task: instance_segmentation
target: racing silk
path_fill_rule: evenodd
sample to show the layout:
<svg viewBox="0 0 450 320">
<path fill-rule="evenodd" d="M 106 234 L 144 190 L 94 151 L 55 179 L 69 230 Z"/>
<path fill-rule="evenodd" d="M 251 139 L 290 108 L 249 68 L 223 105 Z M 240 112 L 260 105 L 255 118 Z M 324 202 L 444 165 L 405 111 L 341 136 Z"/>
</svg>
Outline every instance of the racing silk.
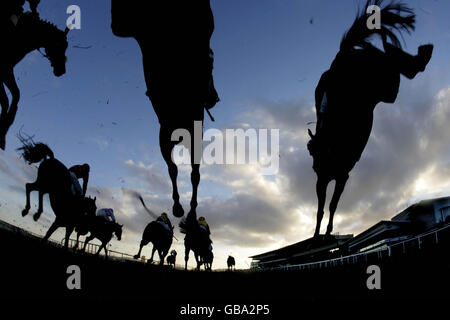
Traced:
<svg viewBox="0 0 450 320">
<path fill-rule="evenodd" d="M 161 216 L 155 221 L 164 227 L 167 231 L 172 232 L 172 226 L 170 220 L 167 219 L 169 218 L 163 218 L 165 217 Z"/>
<path fill-rule="evenodd" d="M 82 189 L 77 177 L 74 172 L 69 171 L 72 185 L 71 187 L 72 193 L 75 196 L 82 196 Z"/>
<path fill-rule="evenodd" d="M 103 217 L 106 221 L 111 222 L 115 222 L 115 218 L 114 216 L 113 209 L 109 208 L 104 208 L 98 210 L 96 215 L 100 217 Z"/>
<path fill-rule="evenodd" d="M 207 220 L 198 220 L 198 221 L 200 228 L 204 229 L 208 234 L 210 234 L 210 230 L 209 226 L 206 221 Z"/>
<path fill-rule="evenodd" d="M 157 220 L 157 224 L 158 223 L 164 227 L 167 231 L 171 232 L 169 225 L 161 220 Z"/>
</svg>

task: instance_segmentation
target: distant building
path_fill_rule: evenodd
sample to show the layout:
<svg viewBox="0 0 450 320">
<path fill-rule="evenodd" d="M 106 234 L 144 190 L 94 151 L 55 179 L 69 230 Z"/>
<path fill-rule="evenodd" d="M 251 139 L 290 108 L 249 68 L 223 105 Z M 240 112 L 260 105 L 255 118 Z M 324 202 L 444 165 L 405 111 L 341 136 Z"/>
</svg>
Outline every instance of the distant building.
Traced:
<svg viewBox="0 0 450 320">
<path fill-rule="evenodd" d="M 391 220 L 381 221 L 354 237 L 350 235 L 333 236 L 329 238 L 325 238 L 318 240 L 312 238 L 275 250 L 253 256 L 252 267 L 264 269 L 326 260 L 362 252 L 366 252 L 383 248 L 442 226 L 443 224 L 450 223 L 450 197 L 445 197 L 421 201 L 409 207 L 395 216 Z"/>
<path fill-rule="evenodd" d="M 368 229 L 359 234 L 350 240 L 341 248 L 344 254 L 351 254 L 371 250 L 380 249 L 381 247 L 391 245 L 395 243 L 428 231 L 438 227 L 445 223 L 450 222 L 450 197 L 443 197 L 421 201 L 409 207 L 395 216 L 389 221 L 381 221 Z"/>
<path fill-rule="evenodd" d="M 249 257 L 253 259 L 252 266 L 253 268 L 259 267 L 265 269 L 275 267 L 281 267 L 296 264 L 306 263 L 320 260 L 329 259 L 337 255 L 336 250 L 354 236 L 352 235 L 336 235 L 338 236 L 333 236 L 328 239 L 318 240 L 312 238 L 275 250 Z"/>
</svg>

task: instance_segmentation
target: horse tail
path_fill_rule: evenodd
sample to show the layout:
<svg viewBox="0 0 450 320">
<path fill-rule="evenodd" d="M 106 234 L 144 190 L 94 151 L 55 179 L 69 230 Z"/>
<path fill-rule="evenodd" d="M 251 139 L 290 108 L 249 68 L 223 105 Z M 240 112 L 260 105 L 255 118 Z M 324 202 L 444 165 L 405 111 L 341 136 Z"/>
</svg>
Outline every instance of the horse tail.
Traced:
<svg viewBox="0 0 450 320">
<path fill-rule="evenodd" d="M 51 150 L 49 146 L 43 143 L 36 143 L 30 139 L 26 139 L 19 137 L 23 145 L 23 146 L 17 149 L 17 151 L 20 151 L 23 158 L 29 163 L 38 163 L 48 158 L 54 159 L 54 154 L 52 150 Z"/>
<path fill-rule="evenodd" d="M 356 46 L 366 47 L 370 45 L 368 41 L 371 36 L 376 35 L 380 36 L 385 42 L 388 38 L 393 45 L 399 48 L 402 47 L 399 39 L 395 32 L 401 33 L 405 30 L 409 35 L 415 28 L 415 20 L 416 16 L 413 10 L 402 2 L 393 1 L 381 9 L 381 29 L 368 29 L 367 22 L 371 14 L 367 12 L 368 8 L 373 5 L 380 7 L 383 4 L 384 0 L 368 0 L 364 9 L 365 10 L 359 10 L 358 14 L 353 24 L 350 28 L 344 35 L 341 41 L 340 48 L 341 51 L 349 50 Z"/>
<path fill-rule="evenodd" d="M 134 191 L 130 191 L 131 195 L 138 199 L 141 203 L 143 205 L 144 209 L 150 216 L 156 220 L 157 218 L 158 220 L 158 216 L 152 211 L 147 207 L 142 197 L 138 192 Z"/>
</svg>

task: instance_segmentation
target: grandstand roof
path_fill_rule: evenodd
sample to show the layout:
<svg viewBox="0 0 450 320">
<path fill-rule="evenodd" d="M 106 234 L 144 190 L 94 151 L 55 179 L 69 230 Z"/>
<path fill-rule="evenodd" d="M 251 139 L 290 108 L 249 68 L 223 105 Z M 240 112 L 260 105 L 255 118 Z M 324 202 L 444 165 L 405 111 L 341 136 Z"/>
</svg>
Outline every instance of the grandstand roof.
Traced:
<svg viewBox="0 0 450 320">
<path fill-rule="evenodd" d="M 352 235 L 334 235 L 329 237 L 311 238 L 302 241 L 279 249 L 256 255 L 249 257 L 254 260 L 258 260 L 262 263 L 283 263 L 290 262 L 290 260 L 295 259 L 306 258 L 318 255 L 328 254 L 332 250 L 337 248 L 354 236 Z"/>
</svg>

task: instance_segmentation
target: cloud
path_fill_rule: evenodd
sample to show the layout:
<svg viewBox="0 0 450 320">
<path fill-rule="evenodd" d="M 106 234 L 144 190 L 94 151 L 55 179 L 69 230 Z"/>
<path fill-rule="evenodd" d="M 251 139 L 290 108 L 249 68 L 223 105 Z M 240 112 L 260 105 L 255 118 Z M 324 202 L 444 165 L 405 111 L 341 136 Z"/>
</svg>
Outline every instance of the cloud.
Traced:
<svg viewBox="0 0 450 320">
<path fill-rule="evenodd" d="M 334 232 L 356 234 L 383 219 L 389 219 L 409 205 L 423 199 L 448 195 L 450 184 L 450 151 L 447 146 L 450 139 L 450 128 L 447 123 L 450 116 L 450 88 L 441 90 L 434 96 L 423 90 L 414 90 L 419 84 L 406 83 L 396 103 L 392 105 L 380 104 L 375 110 L 373 131 L 368 144 L 360 160 L 352 172 L 338 208 L 334 225 Z M 256 166 L 207 166 L 202 169 L 202 183 L 221 185 L 231 190 L 229 198 L 221 199 L 213 197 L 199 199 L 198 213 L 206 216 L 212 228 L 214 239 L 230 246 L 238 246 L 242 248 L 263 248 L 278 241 L 281 245 L 298 241 L 310 237 L 314 229 L 317 202 L 315 191 L 316 176 L 312 168 L 312 160 L 306 148 L 308 123 L 316 118 L 311 103 L 302 99 L 273 103 L 265 102 L 242 120 L 253 125 L 258 122 L 258 128 L 280 128 L 280 173 L 274 177 L 263 177 Z M 328 188 L 328 202 L 331 198 L 334 183 Z M 326 229 L 328 213 L 327 211 L 321 229 Z"/>
<path fill-rule="evenodd" d="M 206 217 L 211 227 L 214 244 L 218 255 L 226 255 L 230 250 L 248 253 L 257 253 L 302 240 L 311 236 L 315 226 L 316 201 L 315 188 L 316 177 L 312 167 L 312 160 L 306 148 L 308 122 L 316 120 L 312 102 L 299 98 L 294 100 L 276 102 L 264 101 L 255 106 L 254 111 L 241 117 L 240 122 L 256 128 L 280 129 L 280 172 L 275 176 L 263 176 L 258 165 L 201 166 L 202 180 L 200 185 L 198 214 Z M 417 83 L 404 81 L 397 102 L 392 105 L 380 104 L 375 110 L 373 131 L 366 148 L 351 174 L 336 214 L 334 232 L 357 234 L 382 219 L 389 219 L 410 204 L 426 198 L 448 195 L 450 184 L 450 127 L 447 122 L 450 117 L 450 88 L 446 88 L 435 94 L 429 94 L 424 85 L 426 79 L 419 79 Z M 87 193 L 97 196 L 98 207 L 113 207 L 118 221 L 125 225 L 124 239 L 121 245 L 135 247 L 146 225 L 153 220 L 132 193 L 140 192 L 151 210 L 158 214 L 164 211 L 171 212 L 172 202 L 170 181 L 165 166 L 130 160 L 123 163 L 128 173 L 126 179 L 133 190 L 91 185 Z M 0 171 L 11 180 L 1 186 L 19 193 L 25 182 L 32 181 L 36 178 L 36 168 L 28 165 L 17 156 L 0 153 Z M 189 166 L 180 168 L 180 182 L 186 185 L 182 198 L 186 210 L 190 196 Z M 177 231 L 176 235 L 181 241 L 173 245 L 180 250 L 183 236 Z M 213 188 L 219 190 L 220 196 L 213 196 Z M 173 224 L 177 226 L 178 220 L 170 215 Z M 332 184 L 328 191 L 328 202 L 332 191 Z M 322 229 L 326 228 L 327 211 Z"/>
<path fill-rule="evenodd" d="M 171 192 L 171 185 L 166 175 L 163 175 L 161 168 L 159 168 L 154 164 L 146 165 L 142 162 L 135 163 L 133 160 L 127 160 L 125 164 L 129 174 L 145 184 L 154 192 L 158 192 L 167 194 Z"/>
</svg>

